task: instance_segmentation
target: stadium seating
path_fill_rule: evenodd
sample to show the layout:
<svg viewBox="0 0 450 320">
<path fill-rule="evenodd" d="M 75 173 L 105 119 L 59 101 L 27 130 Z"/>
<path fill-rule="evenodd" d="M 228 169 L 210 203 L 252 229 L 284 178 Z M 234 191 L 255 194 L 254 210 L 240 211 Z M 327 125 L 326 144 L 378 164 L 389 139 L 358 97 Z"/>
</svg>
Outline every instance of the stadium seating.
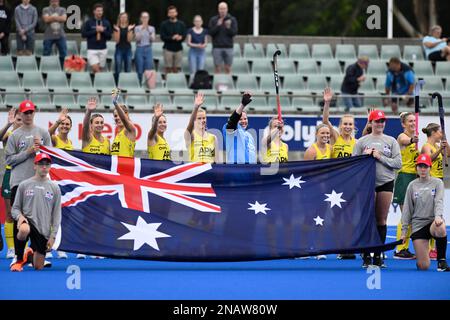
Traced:
<svg viewBox="0 0 450 320">
<path fill-rule="evenodd" d="M 337 44 L 336 47 L 335 58 L 341 60 L 352 60 L 350 59 L 356 60 L 356 53 L 355 48 L 353 45 L 349 44 Z"/>
</svg>

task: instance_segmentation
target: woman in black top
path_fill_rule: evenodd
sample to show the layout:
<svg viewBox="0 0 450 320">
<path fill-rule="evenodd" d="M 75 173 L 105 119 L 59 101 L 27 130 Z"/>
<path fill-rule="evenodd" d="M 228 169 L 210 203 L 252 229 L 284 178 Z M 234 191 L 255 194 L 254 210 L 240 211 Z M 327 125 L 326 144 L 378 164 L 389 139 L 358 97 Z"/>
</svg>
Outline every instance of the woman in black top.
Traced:
<svg viewBox="0 0 450 320">
<path fill-rule="evenodd" d="M 128 15 L 125 11 L 124 13 L 119 14 L 116 25 L 114 25 L 113 38 L 116 43 L 115 60 L 115 79 L 118 83 L 119 74 L 122 70 L 122 64 L 125 72 L 131 72 L 131 65 L 132 53 L 131 42 L 133 39 L 133 30 L 136 25 L 130 25 Z"/>
</svg>

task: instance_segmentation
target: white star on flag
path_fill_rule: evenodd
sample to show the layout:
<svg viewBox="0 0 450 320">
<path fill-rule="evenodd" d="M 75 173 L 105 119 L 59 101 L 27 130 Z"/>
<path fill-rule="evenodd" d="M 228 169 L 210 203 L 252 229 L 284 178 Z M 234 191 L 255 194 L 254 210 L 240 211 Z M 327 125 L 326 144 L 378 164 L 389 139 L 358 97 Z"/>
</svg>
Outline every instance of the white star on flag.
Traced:
<svg viewBox="0 0 450 320">
<path fill-rule="evenodd" d="M 323 226 L 323 223 L 324 219 L 323 219 L 319 216 L 317 216 L 317 217 L 313 219 L 316 223 L 316 227 L 318 225 Z"/>
<path fill-rule="evenodd" d="M 341 198 L 343 193 L 344 192 L 339 193 L 336 193 L 333 189 L 331 194 L 325 194 L 328 198 L 324 200 L 330 202 L 332 208 L 336 205 L 342 209 L 341 202 L 345 202 L 347 201 Z"/>
<path fill-rule="evenodd" d="M 262 213 L 266 215 L 268 215 L 267 214 L 266 210 L 270 210 L 272 209 L 265 207 L 268 205 L 266 204 L 261 204 L 257 201 L 256 200 L 255 204 L 248 203 L 251 207 L 247 209 L 250 210 L 254 210 L 255 212 L 255 214 Z"/>
<path fill-rule="evenodd" d="M 157 231 L 161 223 L 147 223 L 143 218 L 139 216 L 136 225 L 132 225 L 121 222 L 130 232 L 117 239 L 120 240 L 134 240 L 134 246 L 133 250 L 136 251 L 140 249 L 144 244 L 147 244 L 153 248 L 159 251 L 159 247 L 156 238 L 160 238 L 171 237 L 171 236 L 161 232 Z"/>
<path fill-rule="evenodd" d="M 301 188 L 301 183 L 305 183 L 305 181 L 301 180 L 302 176 L 300 176 L 297 178 L 296 179 L 292 173 L 289 179 L 285 178 L 283 178 L 285 182 L 283 185 L 289 185 L 289 189 L 291 189 L 295 187 Z"/>
</svg>

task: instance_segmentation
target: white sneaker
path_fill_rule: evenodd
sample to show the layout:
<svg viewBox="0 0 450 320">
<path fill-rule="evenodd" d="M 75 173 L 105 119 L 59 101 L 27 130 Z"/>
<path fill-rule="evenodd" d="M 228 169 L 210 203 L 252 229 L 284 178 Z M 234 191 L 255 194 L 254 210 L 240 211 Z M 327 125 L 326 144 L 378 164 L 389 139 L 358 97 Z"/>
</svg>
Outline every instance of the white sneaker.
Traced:
<svg viewBox="0 0 450 320">
<path fill-rule="evenodd" d="M 68 258 L 67 254 L 63 251 L 57 251 L 57 258 L 60 259 L 66 259 Z"/>
<path fill-rule="evenodd" d="M 53 255 L 52 252 L 47 252 L 45 256 L 45 259 L 53 259 Z"/>
<path fill-rule="evenodd" d="M 76 258 L 79 259 L 85 259 L 88 257 L 86 255 L 82 254 L 77 254 Z"/>
<path fill-rule="evenodd" d="M 14 248 L 10 248 L 7 250 L 6 259 L 13 259 L 15 256 L 15 250 Z"/>
<path fill-rule="evenodd" d="M 17 257 L 15 254 L 14 257 L 12 259 L 11 264 L 10 262 L 10 267 L 17 262 Z"/>
<path fill-rule="evenodd" d="M 93 259 L 105 259 L 105 257 L 99 256 L 89 256 Z"/>
<path fill-rule="evenodd" d="M 320 255 L 316 256 L 316 259 L 319 260 L 326 260 L 327 258 L 327 256 L 325 255 Z"/>
</svg>

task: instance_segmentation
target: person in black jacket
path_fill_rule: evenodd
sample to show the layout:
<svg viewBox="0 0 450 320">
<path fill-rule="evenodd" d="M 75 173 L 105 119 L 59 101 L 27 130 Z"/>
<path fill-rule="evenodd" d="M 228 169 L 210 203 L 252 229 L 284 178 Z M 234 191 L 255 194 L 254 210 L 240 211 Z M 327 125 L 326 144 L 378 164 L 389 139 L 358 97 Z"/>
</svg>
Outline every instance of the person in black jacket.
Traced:
<svg viewBox="0 0 450 320">
<path fill-rule="evenodd" d="M 12 14 L 10 8 L 6 5 L 5 0 L 0 0 L 0 39 L 1 55 L 7 55 L 9 52 L 9 43 L 8 45 L 10 31 L 11 27 L 11 21 Z"/>
<path fill-rule="evenodd" d="M 106 67 L 107 47 L 106 42 L 112 38 L 112 31 L 111 24 L 103 16 L 103 4 L 95 4 L 93 8 L 94 17 L 85 22 L 82 29 L 82 37 L 87 39 L 87 54 L 88 62 L 94 73 L 100 72 L 102 68 Z"/>
<path fill-rule="evenodd" d="M 230 74 L 233 60 L 233 56 L 234 36 L 236 36 L 238 31 L 238 24 L 236 18 L 232 16 L 228 13 L 228 4 L 222 1 L 218 6 L 218 14 L 210 19 L 208 26 L 209 33 L 212 38 L 213 50 L 212 50 L 215 69 L 215 73 L 220 73 L 222 65 L 225 73 Z"/>
<path fill-rule="evenodd" d="M 186 39 L 187 29 L 183 21 L 177 20 L 178 14 L 176 6 L 169 6 L 167 10 L 167 16 L 170 18 L 162 22 L 160 29 L 160 38 L 164 43 L 163 47 L 164 51 L 164 56 L 165 70 L 167 74 L 171 72 L 176 73 L 181 70 L 182 62 L 182 49 L 183 51 L 182 42 Z"/>
<path fill-rule="evenodd" d="M 341 86 L 341 91 L 343 95 L 356 95 L 353 97 L 344 97 L 343 99 L 345 106 L 345 112 L 349 112 L 351 107 L 361 107 L 361 99 L 357 96 L 360 83 L 366 80 L 364 72 L 367 68 L 369 63 L 369 58 L 366 56 L 362 56 L 358 58 L 356 63 L 349 65 L 346 69 L 345 77 Z"/>
</svg>

